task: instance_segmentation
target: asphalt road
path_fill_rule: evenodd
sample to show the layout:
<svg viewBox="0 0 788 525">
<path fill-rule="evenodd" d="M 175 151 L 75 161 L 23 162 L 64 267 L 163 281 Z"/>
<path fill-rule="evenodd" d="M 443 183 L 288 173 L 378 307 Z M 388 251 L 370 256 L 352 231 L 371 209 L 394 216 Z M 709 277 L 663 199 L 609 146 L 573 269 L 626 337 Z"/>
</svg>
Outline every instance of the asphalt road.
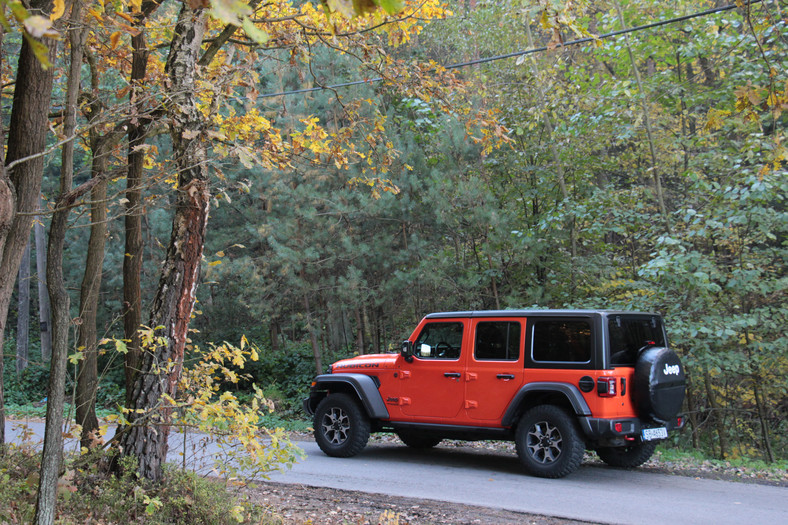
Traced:
<svg viewBox="0 0 788 525">
<path fill-rule="evenodd" d="M 312 441 L 298 442 L 308 456 L 287 472 L 269 474 L 273 481 L 461 503 L 601 523 L 642 524 L 788 524 L 788 488 L 737 482 L 718 481 L 586 465 L 570 476 L 555 481 L 524 475 L 514 454 L 467 447 L 440 447 L 425 451 L 410 449 L 397 443 L 372 443 L 354 458 L 343 459 L 326 457 Z M 170 461 L 182 463 L 184 450 L 189 462 L 217 456 L 198 436 L 184 436 L 171 435 Z M 12 441 L 19 432 L 7 425 L 7 440 Z M 43 435 L 43 424 L 32 425 L 35 435 Z"/>
<path fill-rule="evenodd" d="M 331 458 L 324 455 L 313 442 L 298 443 L 308 454 L 308 458 L 286 473 L 271 475 L 273 481 L 362 491 L 500 508 L 516 511 L 604 523 L 652 524 L 788 524 L 788 488 L 700 479 L 594 466 L 583 466 L 575 473 L 563 479 L 551 480 L 529 477 L 521 472 L 517 458 L 506 453 L 467 448 L 438 448 L 425 451 L 414 450 L 397 444 L 372 444 L 356 457 L 347 459 Z"/>
</svg>

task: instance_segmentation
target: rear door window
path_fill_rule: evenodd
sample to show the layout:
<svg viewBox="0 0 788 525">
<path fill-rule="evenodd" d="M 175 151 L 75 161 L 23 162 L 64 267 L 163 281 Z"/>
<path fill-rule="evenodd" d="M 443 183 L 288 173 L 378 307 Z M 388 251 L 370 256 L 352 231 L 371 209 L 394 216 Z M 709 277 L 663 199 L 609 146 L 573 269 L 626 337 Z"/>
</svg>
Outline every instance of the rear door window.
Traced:
<svg viewBox="0 0 788 525">
<path fill-rule="evenodd" d="M 520 322 L 500 321 L 478 322 L 476 329 L 474 352 L 474 359 L 479 360 L 517 361 L 520 357 L 521 327 Z"/>
</svg>

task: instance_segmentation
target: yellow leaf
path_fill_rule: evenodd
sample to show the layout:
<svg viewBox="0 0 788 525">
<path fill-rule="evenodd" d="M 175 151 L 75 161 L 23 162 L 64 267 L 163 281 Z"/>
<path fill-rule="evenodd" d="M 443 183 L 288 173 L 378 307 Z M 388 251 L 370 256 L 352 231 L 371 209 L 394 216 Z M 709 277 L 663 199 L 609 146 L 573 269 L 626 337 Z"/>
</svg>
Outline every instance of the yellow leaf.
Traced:
<svg viewBox="0 0 788 525">
<path fill-rule="evenodd" d="M 121 32 L 117 31 L 110 35 L 110 39 L 111 47 L 113 50 L 117 48 L 121 36 Z"/>
<path fill-rule="evenodd" d="M 62 17 L 65 12 L 65 0 L 54 0 L 53 10 L 49 17 L 51 21 L 55 21 Z"/>
</svg>

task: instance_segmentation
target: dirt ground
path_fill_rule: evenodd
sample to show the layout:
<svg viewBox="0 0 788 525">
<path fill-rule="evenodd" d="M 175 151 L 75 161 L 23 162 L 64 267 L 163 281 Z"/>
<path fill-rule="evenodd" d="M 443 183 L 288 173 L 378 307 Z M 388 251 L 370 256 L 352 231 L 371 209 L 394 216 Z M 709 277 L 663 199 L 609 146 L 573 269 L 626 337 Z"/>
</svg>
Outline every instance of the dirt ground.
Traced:
<svg viewBox="0 0 788 525">
<path fill-rule="evenodd" d="M 265 482 L 245 490 L 246 495 L 259 504 L 268 506 L 273 521 L 288 525 L 304 524 L 321 525 L 416 525 L 441 524 L 464 525 L 489 524 L 503 525 L 510 524 L 547 525 L 590 523 L 467 505 L 334 489 Z"/>
</svg>

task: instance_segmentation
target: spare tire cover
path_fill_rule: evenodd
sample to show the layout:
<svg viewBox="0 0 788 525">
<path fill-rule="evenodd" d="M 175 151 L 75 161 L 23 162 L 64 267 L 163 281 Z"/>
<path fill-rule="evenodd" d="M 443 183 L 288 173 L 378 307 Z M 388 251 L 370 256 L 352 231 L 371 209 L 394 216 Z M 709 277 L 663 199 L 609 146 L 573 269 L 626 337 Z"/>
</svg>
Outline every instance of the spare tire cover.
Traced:
<svg viewBox="0 0 788 525">
<path fill-rule="evenodd" d="M 651 418 L 661 422 L 666 422 L 677 416 L 682 406 L 685 394 L 685 374 L 679 358 L 672 350 L 664 347 L 650 347 L 641 352 L 636 363 L 632 388 L 634 401 L 641 417 Z"/>
</svg>

